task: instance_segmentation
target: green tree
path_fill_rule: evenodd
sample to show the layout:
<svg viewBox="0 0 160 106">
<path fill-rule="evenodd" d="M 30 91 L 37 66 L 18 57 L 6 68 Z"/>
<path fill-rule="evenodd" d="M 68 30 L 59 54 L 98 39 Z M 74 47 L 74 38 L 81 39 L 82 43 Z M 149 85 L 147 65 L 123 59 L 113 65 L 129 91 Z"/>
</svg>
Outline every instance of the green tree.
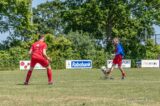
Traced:
<svg viewBox="0 0 160 106">
<path fill-rule="evenodd" d="M 33 11 L 33 18 L 34 24 L 38 27 L 37 31 L 38 29 L 38 32 L 43 33 L 51 33 L 56 35 L 57 34 L 62 33 L 63 29 L 62 26 L 63 28 L 63 23 L 61 23 L 61 11 L 63 11 L 64 7 L 63 8 L 63 3 L 59 0 L 55 0 L 53 1 L 44 3 L 37 6 L 37 8 L 34 8 Z"/>
<path fill-rule="evenodd" d="M 92 36 L 97 39 L 101 39 L 101 40 L 105 39 L 105 41 L 103 45 L 106 45 L 106 51 L 111 51 L 112 49 L 112 38 L 116 36 L 120 38 L 125 43 L 123 47 L 127 49 L 126 52 L 127 57 L 134 58 L 142 56 L 143 57 L 145 56 L 144 52 L 139 52 L 144 49 L 142 48 L 144 47 L 141 43 L 141 42 L 145 42 L 146 44 L 146 39 L 150 38 L 152 34 L 154 34 L 153 24 L 158 24 L 159 22 L 159 13 L 160 15 L 159 7 L 160 3 L 159 0 L 149 1 L 150 0 L 145 1 L 131 0 L 115 0 L 111 1 L 105 0 L 85 0 L 79 1 L 77 5 L 71 5 L 77 3 L 77 1 L 75 0 L 74 1 L 66 0 L 66 7 L 67 9 L 67 5 L 69 9 L 66 10 L 63 15 L 63 21 L 67 23 L 68 25 L 65 30 L 67 32 L 71 31 L 69 30 L 75 31 L 79 30 L 77 31 L 89 32 L 91 36 Z M 139 47 L 136 50 L 135 47 Z M 136 53 L 138 55 L 132 55 Z"/>
<path fill-rule="evenodd" d="M 1 0 L 0 3 L 0 23 L 1 21 L 0 27 L 0 31 L 3 32 L 8 31 L 10 27 L 15 30 L 16 29 L 26 29 L 30 27 L 30 22 L 31 14 L 29 8 L 30 2 L 27 0 Z"/>
<path fill-rule="evenodd" d="M 63 68 L 65 67 L 65 63 L 64 65 L 66 59 L 71 59 L 72 57 L 72 42 L 66 38 L 62 35 L 56 36 L 51 35 L 53 34 L 47 34 L 45 38 L 46 40 L 46 42 L 48 46 L 47 52 L 48 54 L 52 59 L 52 66 L 55 68 Z"/>
<path fill-rule="evenodd" d="M 31 0 L 1 0 L 0 3 L 0 32 L 3 33 L 7 31 L 11 34 L 10 35 L 7 40 L 1 44 L 5 46 L 0 49 L 9 49 L 10 47 L 20 45 L 23 41 L 27 41 L 30 40 L 32 33 L 33 29 L 34 29 L 31 23 L 31 15 L 32 15 L 30 10 L 31 8 Z"/>
<path fill-rule="evenodd" d="M 97 46 L 96 40 L 90 37 L 88 33 L 71 32 L 70 32 L 66 37 L 68 38 L 66 39 L 69 39 L 72 43 L 73 54 L 72 59 L 89 59 L 93 61 L 93 66 L 96 67 L 100 67 L 100 66 L 105 64 L 106 60 L 109 58 L 107 53 L 103 50 L 105 49 L 100 48 L 102 49 L 98 49 L 96 48 Z"/>
<path fill-rule="evenodd" d="M 146 58 L 149 59 L 158 59 L 160 54 L 160 46 L 159 45 L 155 45 L 153 41 L 154 40 L 147 40 L 146 47 Z"/>
</svg>

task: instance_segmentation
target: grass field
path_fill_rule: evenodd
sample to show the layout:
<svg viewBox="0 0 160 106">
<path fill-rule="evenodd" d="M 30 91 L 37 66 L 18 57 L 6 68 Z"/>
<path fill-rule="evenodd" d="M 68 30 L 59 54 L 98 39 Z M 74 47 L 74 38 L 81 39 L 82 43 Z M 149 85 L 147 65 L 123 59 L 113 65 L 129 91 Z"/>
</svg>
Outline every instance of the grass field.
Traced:
<svg viewBox="0 0 160 106">
<path fill-rule="evenodd" d="M 98 70 L 54 70 L 53 73 L 55 81 L 54 85 L 47 85 L 47 76 L 45 71 L 34 71 L 30 81 L 30 85 L 26 86 L 22 85 L 26 75 L 26 71 L 0 71 L 0 106 L 160 106 L 160 69 L 126 69 L 127 73 L 127 78 L 124 80 L 120 80 L 120 73 L 117 69 L 113 73 L 114 80 L 106 80 L 102 79 L 102 73 Z"/>
</svg>

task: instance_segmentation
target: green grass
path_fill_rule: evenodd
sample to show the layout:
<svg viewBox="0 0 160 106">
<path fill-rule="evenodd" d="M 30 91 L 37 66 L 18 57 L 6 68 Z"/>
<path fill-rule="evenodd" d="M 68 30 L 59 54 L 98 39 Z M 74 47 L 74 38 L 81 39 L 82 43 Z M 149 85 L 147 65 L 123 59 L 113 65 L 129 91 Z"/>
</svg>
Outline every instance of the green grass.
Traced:
<svg viewBox="0 0 160 106">
<path fill-rule="evenodd" d="M 126 69 L 127 75 L 126 80 L 121 80 L 121 73 L 116 69 L 113 73 L 114 80 L 106 80 L 102 79 L 102 73 L 98 70 L 54 70 L 53 73 L 55 82 L 54 85 L 47 85 L 47 78 L 46 71 L 34 71 L 30 81 L 30 84 L 27 86 L 22 85 L 26 75 L 26 71 L 0 71 L 0 106 L 160 106 L 160 69 Z"/>
</svg>

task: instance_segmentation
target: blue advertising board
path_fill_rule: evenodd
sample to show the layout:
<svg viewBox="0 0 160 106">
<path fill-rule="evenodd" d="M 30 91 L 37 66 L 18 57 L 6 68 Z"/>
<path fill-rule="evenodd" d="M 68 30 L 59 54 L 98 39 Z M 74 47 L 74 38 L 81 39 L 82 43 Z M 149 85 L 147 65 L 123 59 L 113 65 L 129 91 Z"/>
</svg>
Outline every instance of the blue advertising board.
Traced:
<svg viewBox="0 0 160 106">
<path fill-rule="evenodd" d="M 77 69 L 82 68 L 92 68 L 92 60 L 66 60 L 66 68 L 69 69 L 74 69 L 79 68 Z"/>
</svg>

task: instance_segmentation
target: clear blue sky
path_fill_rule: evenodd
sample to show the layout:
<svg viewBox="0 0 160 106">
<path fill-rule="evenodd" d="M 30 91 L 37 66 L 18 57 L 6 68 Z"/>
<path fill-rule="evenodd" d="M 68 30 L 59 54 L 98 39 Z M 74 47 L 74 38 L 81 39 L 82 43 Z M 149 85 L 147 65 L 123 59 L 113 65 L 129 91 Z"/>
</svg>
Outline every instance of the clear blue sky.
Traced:
<svg viewBox="0 0 160 106">
<path fill-rule="evenodd" d="M 155 32 L 156 34 L 160 34 L 160 27 L 155 25 L 154 24 Z"/>
<path fill-rule="evenodd" d="M 35 7 L 40 4 L 48 1 L 52 1 L 50 0 L 32 0 L 32 7 Z M 5 32 L 7 33 L 3 33 L 1 34 L 0 32 L 0 42 L 1 42 L 7 38 L 8 35 L 9 37 L 9 32 Z M 155 25 L 154 24 L 155 32 L 156 34 L 160 34 L 160 27 Z"/>
<path fill-rule="evenodd" d="M 38 5 L 47 1 L 51 1 L 49 0 L 32 0 L 32 7 L 36 7 Z"/>
</svg>

